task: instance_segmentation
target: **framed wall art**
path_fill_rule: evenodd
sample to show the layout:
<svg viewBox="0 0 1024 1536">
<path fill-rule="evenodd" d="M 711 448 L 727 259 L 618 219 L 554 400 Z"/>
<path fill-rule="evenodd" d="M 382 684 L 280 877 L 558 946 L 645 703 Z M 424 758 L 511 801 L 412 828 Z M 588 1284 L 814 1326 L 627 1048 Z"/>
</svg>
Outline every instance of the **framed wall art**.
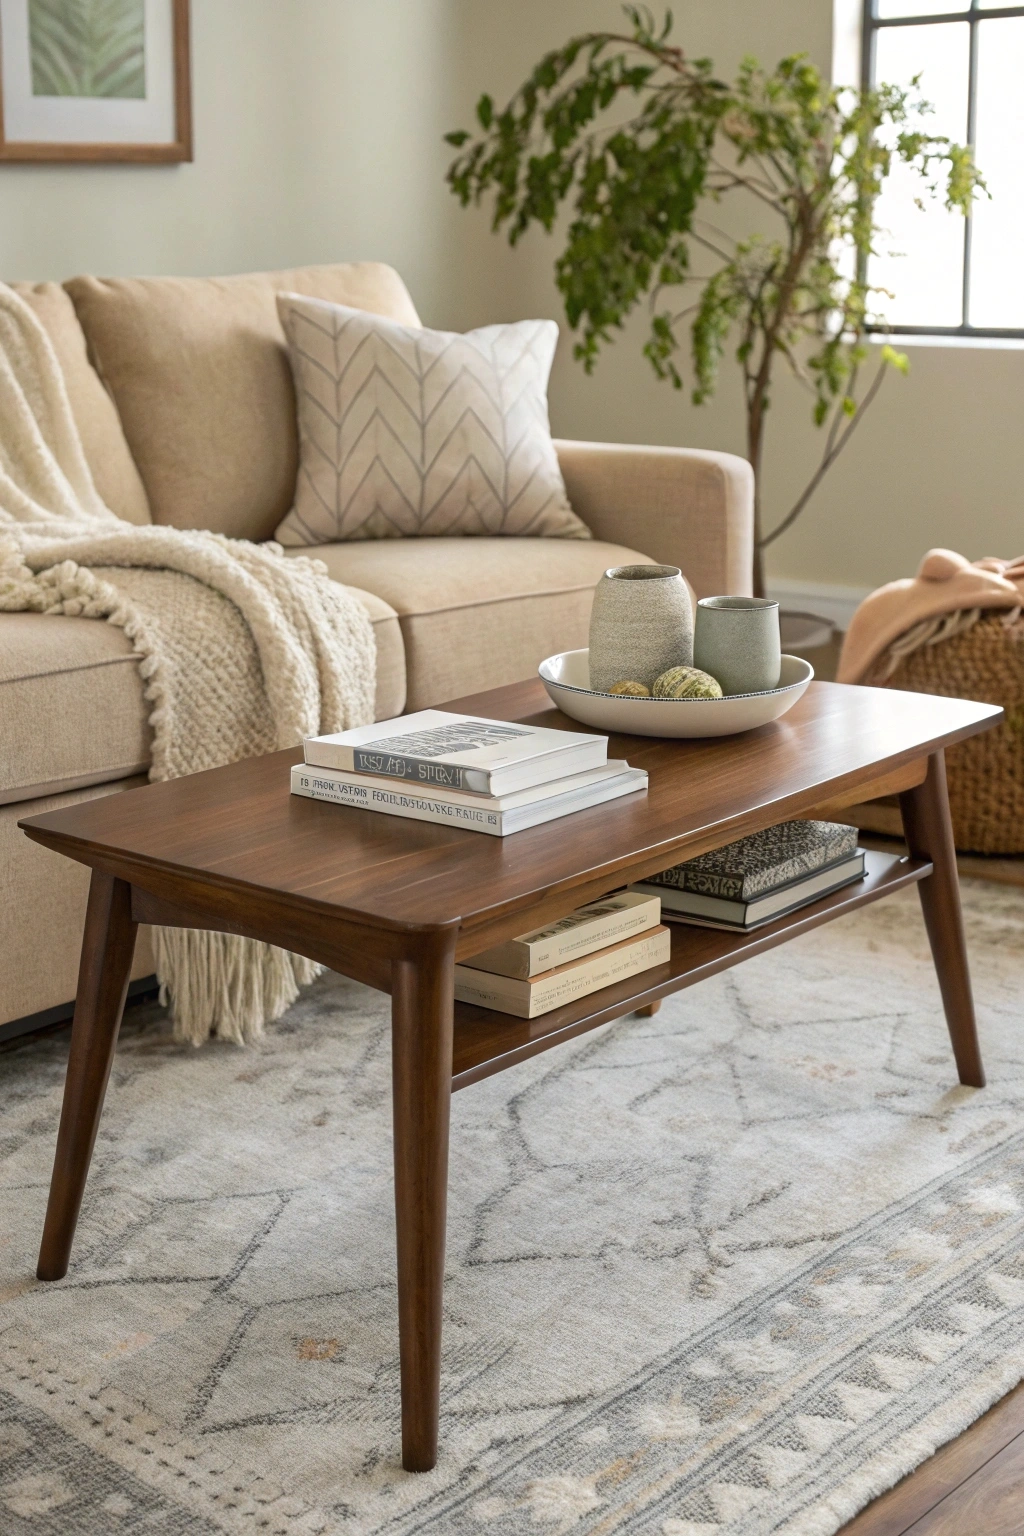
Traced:
<svg viewBox="0 0 1024 1536">
<path fill-rule="evenodd" d="M 177 162 L 192 159 L 189 33 L 189 0 L 0 0 L 0 161 Z"/>
</svg>

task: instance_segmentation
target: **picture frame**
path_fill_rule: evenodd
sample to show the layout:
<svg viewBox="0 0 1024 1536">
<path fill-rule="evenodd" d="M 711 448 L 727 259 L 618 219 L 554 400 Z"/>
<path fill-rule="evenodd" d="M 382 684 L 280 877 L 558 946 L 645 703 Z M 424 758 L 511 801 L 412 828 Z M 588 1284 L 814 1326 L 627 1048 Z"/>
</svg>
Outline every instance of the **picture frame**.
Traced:
<svg viewBox="0 0 1024 1536">
<path fill-rule="evenodd" d="M 190 66 L 190 0 L 0 0 L 0 162 L 78 162 L 171 163 L 193 160 Z"/>
</svg>

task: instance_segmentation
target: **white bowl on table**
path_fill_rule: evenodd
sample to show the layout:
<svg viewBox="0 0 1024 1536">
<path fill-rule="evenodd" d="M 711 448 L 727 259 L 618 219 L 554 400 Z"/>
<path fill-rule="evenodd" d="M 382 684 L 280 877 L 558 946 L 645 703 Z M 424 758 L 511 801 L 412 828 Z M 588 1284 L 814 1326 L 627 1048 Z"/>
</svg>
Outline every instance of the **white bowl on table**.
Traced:
<svg viewBox="0 0 1024 1536">
<path fill-rule="evenodd" d="M 695 738 L 731 735 L 764 725 L 781 717 L 798 701 L 815 675 L 811 664 L 800 657 L 783 654 L 779 686 L 773 690 L 711 699 L 667 699 L 598 693 L 589 688 L 589 654 L 587 648 L 557 654 L 541 662 L 538 673 L 552 702 L 573 719 L 611 733 L 671 738 Z"/>
</svg>

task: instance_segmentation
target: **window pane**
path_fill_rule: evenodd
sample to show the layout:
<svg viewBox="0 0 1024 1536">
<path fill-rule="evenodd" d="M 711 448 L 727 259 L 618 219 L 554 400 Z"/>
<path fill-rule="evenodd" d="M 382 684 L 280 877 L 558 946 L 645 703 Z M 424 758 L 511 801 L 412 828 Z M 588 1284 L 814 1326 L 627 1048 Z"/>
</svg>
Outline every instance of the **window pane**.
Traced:
<svg viewBox="0 0 1024 1536">
<path fill-rule="evenodd" d="M 869 280 L 890 291 L 895 297 L 876 296 L 875 308 L 890 324 L 945 327 L 962 324 L 963 216 L 944 209 L 940 198 L 930 199 L 923 180 L 907 167 L 896 164 L 878 203 L 876 219 L 883 232 L 876 239 L 877 256 L 869 264 Z M 921 92 L 936 110 L 922 119 L 922 126 L 931 133 L 945 134 L 962 143 L 966 140 L 969 67 L 969 28 L 966 22 L 882 29 L 876 36 L 876 82 L 906 86 L 919 73 Z M 914 204 L 917 198 L 924 200 L 924 212 Z"/>
<path fill-rule="evenodd" d="M 878 0 L 877 13 L 878 18 L 883 19 L 916 16 L 963 13 L 971 10 L 970 0 Z M 1017 4 L 1020 0 L 1006 0 L 1007 4 Z"/>
<path fill-rule="evenodd" d="M 1021 281 L 1021 251 L 1024 244 L 1024 99 L 1020 84 L 1024 73 L 1024 18 L 1009 18 L 978 23 L 978 83 L 976 156 L 992 199 L 981 198 L 974 205 L 971 256 L 970 322 L 978 327 L 1024 328 L 1024 285 Z"/>
</svg>

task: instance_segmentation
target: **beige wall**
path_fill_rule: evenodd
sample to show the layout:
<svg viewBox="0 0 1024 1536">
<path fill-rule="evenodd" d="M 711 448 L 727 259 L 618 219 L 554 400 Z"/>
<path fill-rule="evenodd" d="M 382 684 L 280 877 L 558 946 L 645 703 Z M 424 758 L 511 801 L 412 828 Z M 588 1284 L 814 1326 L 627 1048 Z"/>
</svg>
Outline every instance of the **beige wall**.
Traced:
<svg viewBox="0 0 1024 1536">
<path fill-rule="evenodd" d="M 512 251 L 488 232 L 484 214 L 461 212 L 444 186 L 444 129 L 468 123 L 473 102 L 483 88 L 500 97 L 514 89 L 543 50 L 579 29 L 621 23 L 619 0 L 194 0 L 193 15 L 196 162 L 183 167 L 0 167 L 0 270 L 6 277 L 62 277 L 74 272 L 215 272 L 374 256 L 400 267 L 427 322 L 460 327 L 535 313 L 562 315 L 550 276 L 557 245 L 541 236 Z M 910 379 L 891 378 L 855 443 L 801 521 L 771 552 L 771 572 L 807 582 L 867 586 L 909 571 L 929 544 L 949 543 L 972 555 L 1024 549 L 1020 487 L 1024 477 L 1024 436 L 1019 427 L 1024 351 L 914 346 Z M 727 365 L 717 401 L 699 410 L 654 377 L 640 355 L 637 323 L 605 354 L 591 379 L 571 360 L 571 340 L 564 336 L 550 394 L 553 426 L 560 435 L 691 444 L 742 451 L 743 431 L 737 380 Z M 786 51 L 803 48 L 827 67 L 831 49 L 831 1 L 701 0 L 677 10 L 677 35 L 690 52 L 710 54 L 724 71 L 748 50 L 773 63 Z M 785 510 L 813 462 L 818 442 L 799 388 L 782 380 L 772 414 L 765 484 L 769 516 Z"/>
<path fill-rule="evenodd" d="M 439 303 L 445 267 L 436 230 L 452 215 L 441 189 L 445 155 L 440 139 L 452 48 L 449 0 L 192 0 L 195 161 L 182 166 L 0 166 L 0 273 L 7 278 L 61 278 L 76 272 L 201 274 L 370 257 L 392 261 L 427 306 Z"/>
</svg>

